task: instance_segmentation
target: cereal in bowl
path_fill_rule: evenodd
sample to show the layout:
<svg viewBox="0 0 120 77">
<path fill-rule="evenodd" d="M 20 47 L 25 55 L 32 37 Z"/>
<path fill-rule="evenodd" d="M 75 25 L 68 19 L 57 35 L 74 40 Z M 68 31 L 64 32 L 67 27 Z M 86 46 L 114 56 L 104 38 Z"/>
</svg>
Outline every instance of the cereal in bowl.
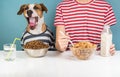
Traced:
<svg viewBox="0 0 120 77">
<path fill-rule="evenodd" d="M 79 42 L 74 44 L 74 46 L 70 48 L 74 56 L 75 56 L 79 59 L 84 60 L 89 59 L 89 58 L 96 49 L 96 45 L 91 43 L 87 41 L 81 41 Z"/>
</svg>

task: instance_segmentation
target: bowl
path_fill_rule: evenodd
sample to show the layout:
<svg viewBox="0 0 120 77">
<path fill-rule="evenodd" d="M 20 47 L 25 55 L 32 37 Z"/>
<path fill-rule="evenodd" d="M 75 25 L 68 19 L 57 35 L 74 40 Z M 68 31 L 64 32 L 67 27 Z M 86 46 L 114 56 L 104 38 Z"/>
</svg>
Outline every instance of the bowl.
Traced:
<svg viewBox="0 0 120 77">
<path fill-rule="evenodd" d="M 80 41 L 79 43 L 74 44 L 74 46 L 72 47 L 70 47 L 70 49 L 72 52 L 74 56 L 81 60 L 86 60 L 90 58 L 94 51 L 96 51 L 96 45 L 91 43 L 87 41 L 88 42 L 84 41 Z"/>
<path fill-rule="evenodd" d="M 76 57 L 81 60 L 86 60 L 90 58 L 90 57 L 96 49 L 94 48 L 88 48 L 84 49 L 71 47 L 70 49 L 75 57 Z"/>
<path fill-rule="evenodd" d="M 23 46 L 24 50 L 24 52 L 25 50 L 27 54 L 32 57 L 41 57 L 45 56 L 49 48 L 49 45 L 44 43 L 44 42 L 38 40 L 34 40 L 29 42 L 28 42 Z"/>
<path fill-rule="evenodd" d="M 24 49 L 25 52 L 31 57 L 35 57 L 36 58 L 40 57 L 44 57 L 48 51 L 48 48 L 44 48 L 40 49 Z"/>
</svg>

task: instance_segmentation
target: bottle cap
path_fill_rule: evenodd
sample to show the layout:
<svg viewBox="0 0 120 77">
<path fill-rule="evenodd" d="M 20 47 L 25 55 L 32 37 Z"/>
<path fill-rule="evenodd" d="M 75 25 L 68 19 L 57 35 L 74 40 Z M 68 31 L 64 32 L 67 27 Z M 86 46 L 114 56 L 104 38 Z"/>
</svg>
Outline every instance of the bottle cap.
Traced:
<svg viewBox="0 0 120 77">
<path fill-rule="evenodd" d="M 110 28 L 110 26 L 108 25 L 104 25 L 104 28 Z"/>
</svg>

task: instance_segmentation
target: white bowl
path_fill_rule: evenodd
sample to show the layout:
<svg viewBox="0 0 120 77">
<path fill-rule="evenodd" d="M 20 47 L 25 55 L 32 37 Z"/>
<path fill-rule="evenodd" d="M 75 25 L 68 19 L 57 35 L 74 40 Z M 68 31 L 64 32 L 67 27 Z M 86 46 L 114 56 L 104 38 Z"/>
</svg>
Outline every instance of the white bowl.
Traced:
<svg viewBox="0 0 120 77">
<path fill-rule="evenodd" d="M 40 57 L 41 57 L 45 56 L 48 50 L 48 48 L 44 48 L 40 49 L 24 49 L 24 50 L 28 55 L 32 57 L 37 57 L 35 58 Z"/>
</svg>

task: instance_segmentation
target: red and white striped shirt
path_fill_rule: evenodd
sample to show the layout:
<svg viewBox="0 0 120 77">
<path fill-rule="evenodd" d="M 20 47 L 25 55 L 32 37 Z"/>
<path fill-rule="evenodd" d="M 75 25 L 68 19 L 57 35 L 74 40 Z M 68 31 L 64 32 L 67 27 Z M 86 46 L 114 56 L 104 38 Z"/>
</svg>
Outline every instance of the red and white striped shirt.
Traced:
<svg viewBox="0 0 120 77">
<path fill-rule="evenodd" d="M 59 4 L 56 9 L 56 15 L 54 25 L 56 26 L 63 25 L 65 26 L 65 30 L 69 35 L 71 39 L 73 42 L 77 42 L 81 40 L 88 40 L 93 43 L 96 44 L 100 44 L 101 32 L 103 29 L 103 27 L 105 24 L 110 25 L 114 25 L 116 23 L 116 19 L 114 15 L 114 13 L 112 9 L 112 6 L 105 1 L 103 0 L 91 0 L 89 3 L 85 4 L 78 3 L 76 0 L 71 0 L 67 1 L 64 1 Z"/>
</svg>

